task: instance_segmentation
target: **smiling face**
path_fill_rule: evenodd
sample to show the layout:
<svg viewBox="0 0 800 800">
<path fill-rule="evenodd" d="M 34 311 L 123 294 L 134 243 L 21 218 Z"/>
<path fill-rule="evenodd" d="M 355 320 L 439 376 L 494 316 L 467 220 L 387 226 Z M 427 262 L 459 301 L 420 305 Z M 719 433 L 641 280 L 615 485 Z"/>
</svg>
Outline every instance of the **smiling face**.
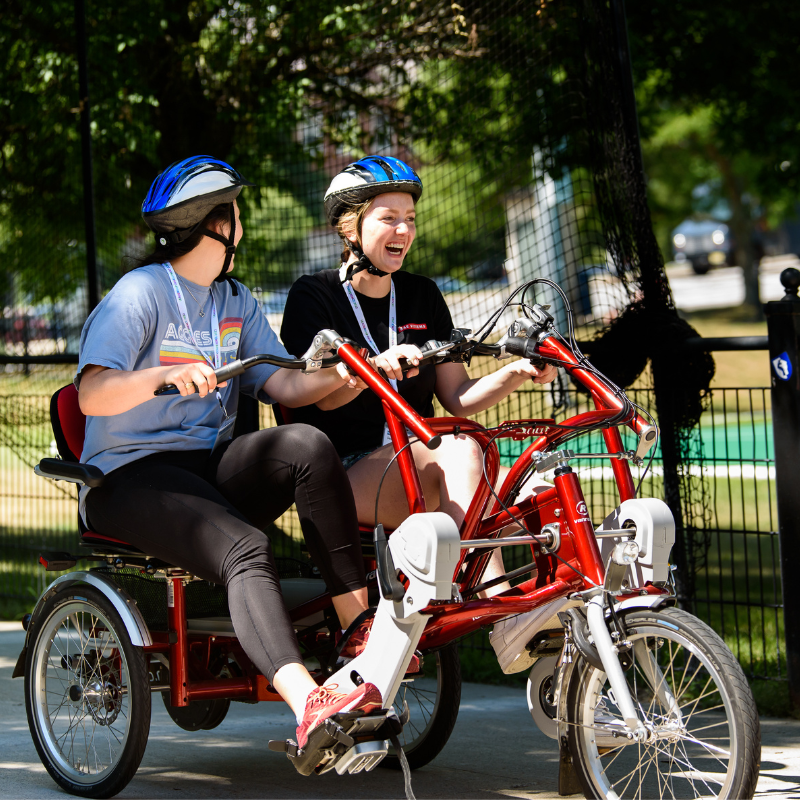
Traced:
<svg viewBox="0 0 800 800">
<path fill-rule="evenodd" d="M 376 196 L 362 220 L 361 235 L 362 250 L 376 267 L 388 273 L 395 272 L 402 267 L 403 261 L 413 242 L 416 234 L 415 221 L 416 213 L 412 196 L 408 193 L 394 192 Z M 355 233 L 348 233 L 347 238 L 356 242 Z"/>
</svg>

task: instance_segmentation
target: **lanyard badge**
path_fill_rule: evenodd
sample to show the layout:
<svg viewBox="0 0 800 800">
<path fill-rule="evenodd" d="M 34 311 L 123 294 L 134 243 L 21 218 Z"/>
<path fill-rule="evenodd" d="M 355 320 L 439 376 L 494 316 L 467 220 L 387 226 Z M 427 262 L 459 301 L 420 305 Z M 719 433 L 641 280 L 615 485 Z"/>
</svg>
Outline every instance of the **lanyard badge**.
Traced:
<svg viewBox="0 0 800 800">
<path fill-rule="evenodd" d="M 378 355 L 380 352 L 370 332 L 356 293 L 351 284 L 348 282 L 343 284 L 344 289 L 362 333 L 370 348 Z M 390 294 L 389 333 L 389 347 L 391 348 L 397 345 L 397 321 L 395 288 L 392 280 Z M 391 439 L 388 424 L 384 424 L 381 446 L 391 443 Z M 390 384 L 396 392 L 398 388 L 396 379 L 390 379 Z"/>
<path fill-rule="evenodd" d="M 346 294 L 366 342 L 376 355 L 381 354 L 369 330 L 360 304 L 355 291 L 349 282 L 343 285 Z M 398 338 L 397 329 L 396 298 L 394 285 L 391 281 L 389 324 L 389 348 L 396 347 Z M 397 380 L 389 379 L 393 389 L 397 392 Z"/>
<path fill-rule="evenodd" d="M 187 308 L 181 287 L 176 274 L 171 264 L 166 261 L 163 265 L 170 279 L 184 328 L 188 333 L 194 346 L 200 354 L 216 371 L 222 366 L 219 322 L 213 292 L 211 292 L 211 329 L 214 351 L 214 361 L 209 360 L 199 345 L 189 319 Z M 220 392 L 216 388 L 215 393 L 225 418 L 228 417 Z"/>
</svg>

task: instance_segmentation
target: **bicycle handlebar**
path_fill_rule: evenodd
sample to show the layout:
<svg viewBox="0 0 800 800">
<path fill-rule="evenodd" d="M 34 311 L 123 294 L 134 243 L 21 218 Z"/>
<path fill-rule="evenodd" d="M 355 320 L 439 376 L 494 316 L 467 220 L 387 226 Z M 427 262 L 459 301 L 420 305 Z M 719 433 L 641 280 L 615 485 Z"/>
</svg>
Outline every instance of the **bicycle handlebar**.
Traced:
<svg viewBox="0 0 800 800">
<path fill-rule="evenodd" d="M 547 313 L 547 307 L 535 306 L 530 310 L 533 319 L 521 318 L 514 321 L 503 338 L 494 345 L 466 338 L 472 332 L 464 328 L 453 330 L 450 341 L 430 340 L 421 346 L 419 362 L 435 358 L 440 361 L 467 362 L 474 355 L 489 355 L 501 358 L 515 356 L 527 359 L 538 368 L 549 363 L 563 367 L 590 391 L 599 408 L 623 412 L 619 423 L 628 425 L 640 436 L 649 430 L 649 424 L 637 414 L 623 393 L 605 380 L 555 334 L 552 316 Z M 431 450 L 439 446 L 441 439 L 407 403 L 392 390 L 382 370 L 376 371 L 359 353 L 355 343 L 345 340 L 332 330 L 322 330 L 315 336 L 311 346 L 303 358 L 295 359 L 266 354 L 235 361 L 215 372 L 218 384 L 241 374 L 249 368 L 263 363 L 287 369 L 301 369 L 311 372 L 344 362 L 350 371 L 362 379 L 407 427 Z M 178 388 L 171 384 L 156 390 L 156 396 L 180 394 Z M 400 359 L 403 373 L 416 367 L 405 359 Z M 323 358 L 324 351 L 333 349 L 335 356 Z"/>
<path fill-rule="evenodd" d="M 430 449 L 436 449 L 441 443 L 441 436 L 434 433 L 421 416 L 417 413 L 392 389 L 360 355 L 356 348 L 333 331 L 321 331 L 315 338 L 315 346 L 318 346 L 317 339 L 327 344 L 336 351 L 336 355 L 318 359 L 314 354 L 312 361 L 316 365 L 313 370 L 332 367 L 341 362 L 345 363 L 350 371 L 358 375 L 392 410 L 401 421 Z M 215 371 L 218 384 L 241 374 L 251 367 L 266 364 L 288 369 L 301 369 L 311 371 L 309 358 L 294 359 L 268 354 L 262 354 L 235 361 Z M 153 395 L 158 396 L 180 394 L 178 388 L 173 384 L 168 384 L 156 390 Z"/>
<path fill-rule="evenodd" d="M 538 342 L 534 339 L 513 338 L 502 344 L 488 344 L 464 338 L 460 329 L 455 341 L 429 340 L 420 347 L 421 355 L 417 361 L 421 362 L 434 358 L 441 357 L 442 361 L 455 360 L 461 361 L 466 356 L 481 355 L 499 357 L 506 355 L 518 356 L 529 360 L 536 366 L 544 365 L 545 362 L 538 351 Z M 409 371 L 417 366 L 401 356 L 398 360 L 404 373 Z"/>
<path fill-rule="evenodd" d="M 287 369 L 304 369 L 308 366 L 304 359 L 294 359 L 266 354 L 260 354 L 241 360 L 237 359 L 215 371 L 218 385 L 243 373 L 248 369 L 254 366 L 265 364 Z M 180 394 L 178 388 L 172 383 L 161 387 L 154 392 L 155 396 Z M 322 360 L 321 368 L 327 368 L 332 367 L 341 362 L 341 358 L 337 355 Z"/>
</svg>

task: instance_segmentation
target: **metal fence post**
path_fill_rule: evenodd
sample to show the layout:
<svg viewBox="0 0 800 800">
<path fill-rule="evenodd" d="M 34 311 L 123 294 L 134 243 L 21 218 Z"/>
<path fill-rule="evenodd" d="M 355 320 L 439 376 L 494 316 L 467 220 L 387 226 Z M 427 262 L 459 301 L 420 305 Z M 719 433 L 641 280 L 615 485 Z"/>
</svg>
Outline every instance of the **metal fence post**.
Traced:
<svg viewBox="0 0 800 800">
<path fill-rule="evenodd" d="M 800 271 L 790 267 L 781 273 L 780 279 L 787 292 L 782 300 L 764 304 L 768 327 L 771 374 L 771 389 L 779 538 L 787 670 L 791 701 L 795 708 L 800 708 L 800 582 L 796 577 L 797 568 L 800 563 L 800 492 L 797 487 L 800 473 L 800 360 L 800 299 L 797 294 L 800 283 Z"/>
</svg>

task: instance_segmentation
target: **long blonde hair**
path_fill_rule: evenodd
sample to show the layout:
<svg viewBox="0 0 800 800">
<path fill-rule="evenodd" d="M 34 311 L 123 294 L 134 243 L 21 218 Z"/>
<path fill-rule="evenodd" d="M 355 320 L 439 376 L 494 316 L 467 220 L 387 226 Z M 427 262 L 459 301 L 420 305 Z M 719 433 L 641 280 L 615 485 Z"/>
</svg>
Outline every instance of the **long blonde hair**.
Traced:
<svg viewBox="0 0 800 800">
<path fill-rule="evenodd" d="M 372 204 L 375 197 L 362 201 L 341 214 L 337 223 L 336 228 L 338 234 L 342 240 L 344 247 L 341 258 L 343 263 L 347 261 L 352 250 L 350 241 L 346 235 L 355 233 L 357 240 L 358 246 L 361 247 L 361 231 L 364 218 Z"/>
</svg>

